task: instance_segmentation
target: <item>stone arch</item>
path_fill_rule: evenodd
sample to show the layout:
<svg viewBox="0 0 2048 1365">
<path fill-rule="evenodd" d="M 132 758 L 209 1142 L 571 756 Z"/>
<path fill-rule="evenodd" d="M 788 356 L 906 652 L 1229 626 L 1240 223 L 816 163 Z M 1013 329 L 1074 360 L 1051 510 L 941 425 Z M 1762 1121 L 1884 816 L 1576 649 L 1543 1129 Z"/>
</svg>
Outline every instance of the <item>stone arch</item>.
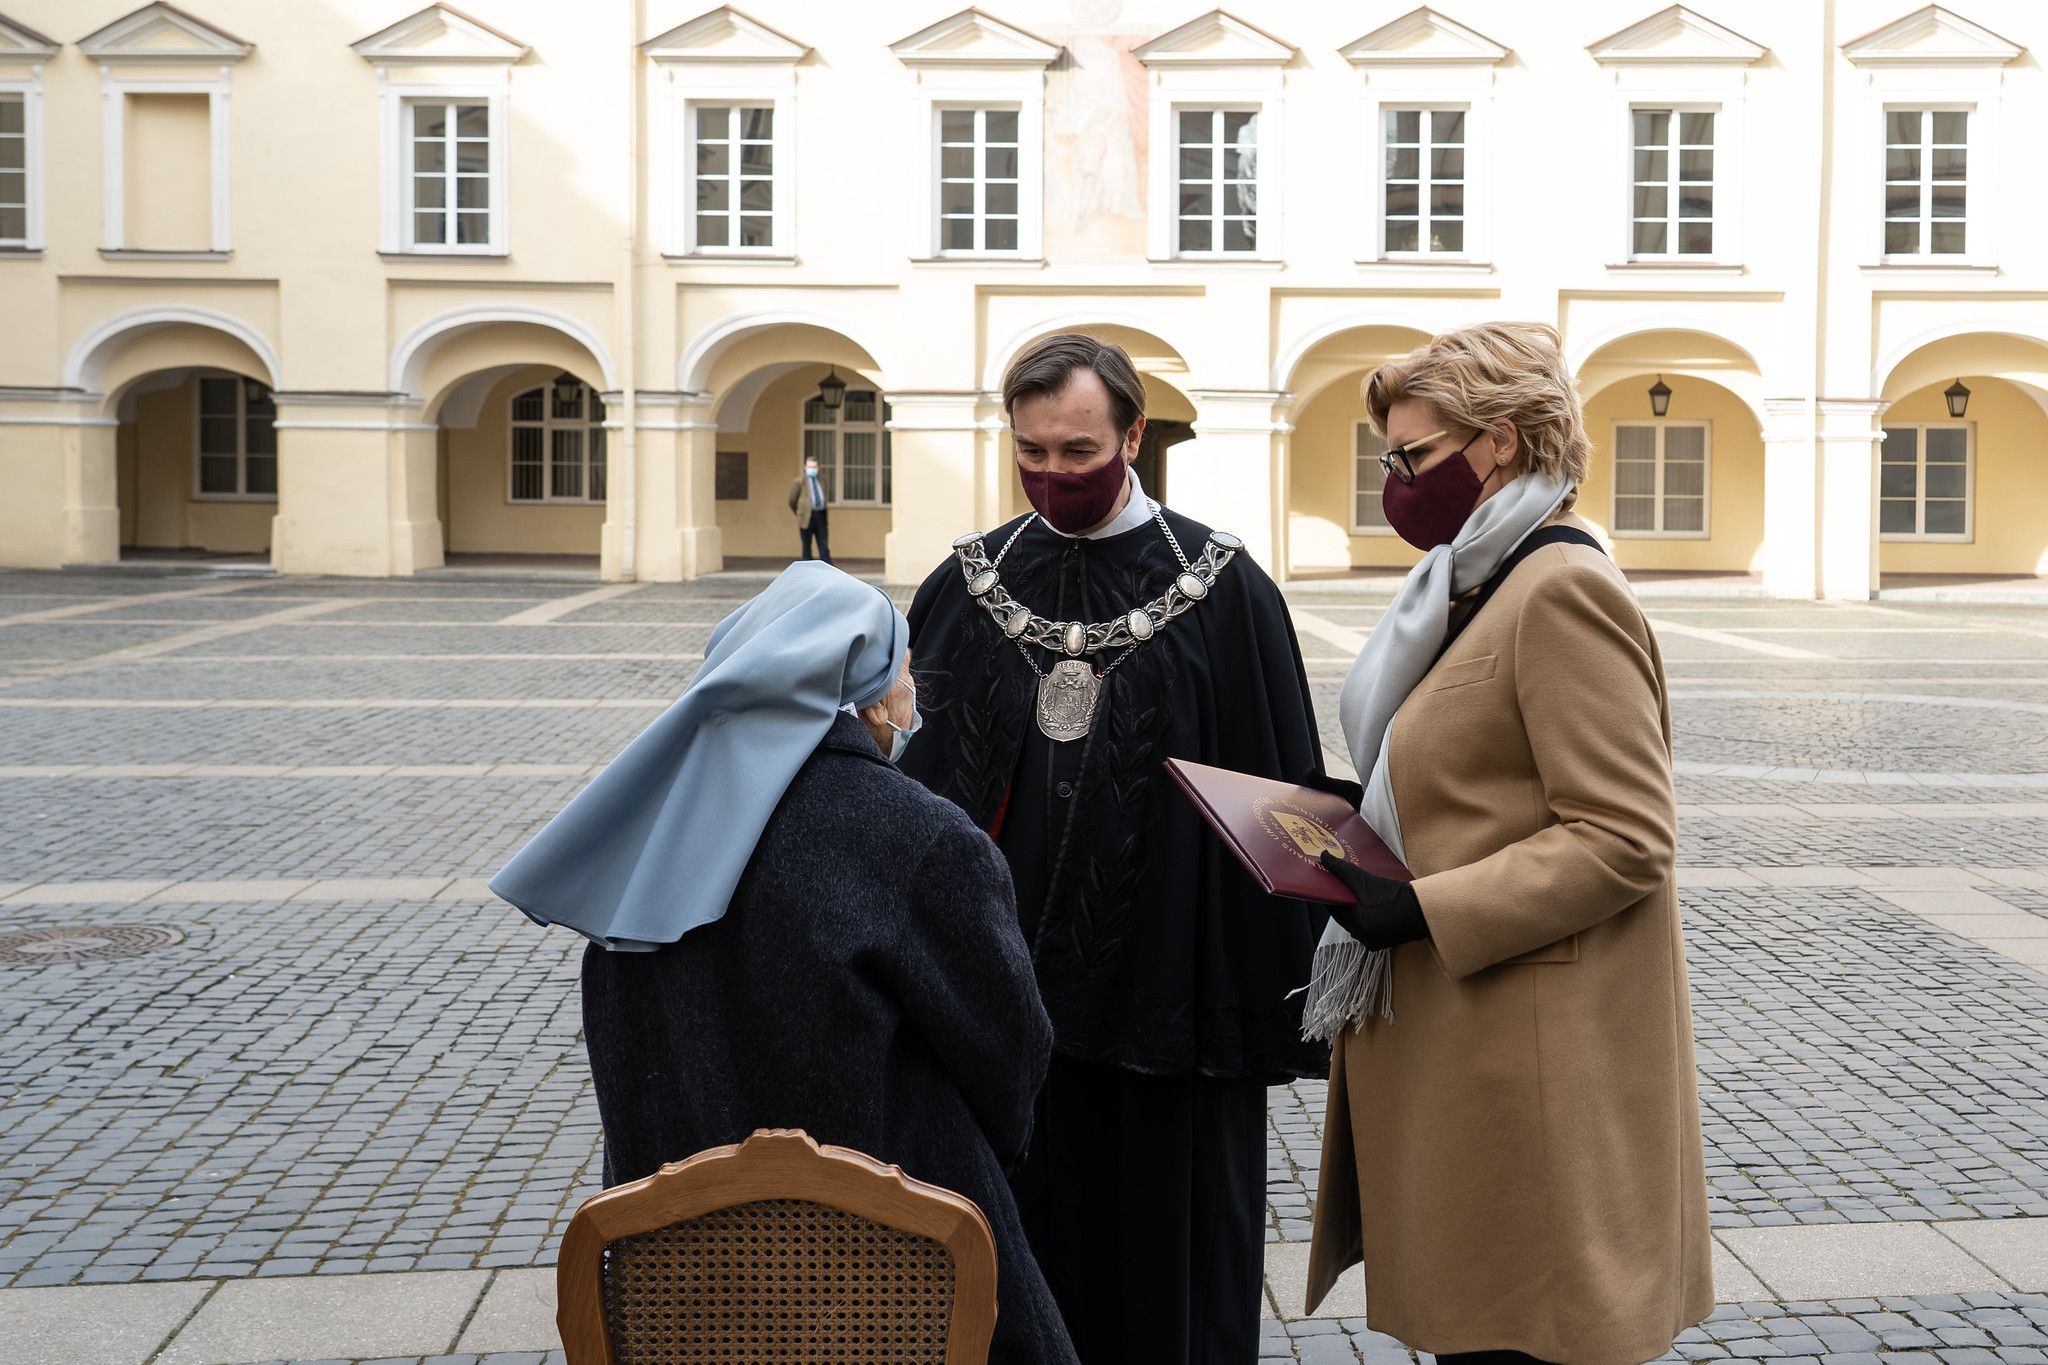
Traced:
<svg viewBox="0 0 2048 1365">
<path fill-rule="evenodd" d="M 2048 391 L 2048 336 L 2013 325 L 1954 323 L 1923 332 L 1884 354 L 1873 371 L 1873 395 L 1883 401 L 1885 437 L 1878 475 L 1878 561 L 1882 574 L 2048 574 Z M 1937 500 L 1957 495 L 1934 481 L 1955 479 L 1955 465 L 1937 471 L 1937 428 L 1964 429 L 1962 503 L 1948 501 L 1942 511 L 1964 513 L 1961 528 L 1936 524 Z M 1963 419 L 1951 417 L 1943 390 L 1958 379 L 1970 391 Z M 1956 450 L 1949 446 L 1940 452 L 1943 462 L 1954 461 Z"/>
<path fill-rule="evenodd" d="M 1271 387 L 1277 391 L 1294 393 L 1297 402 L 1306 401 L 1298 386 L 1302 376 L 1302 367 L 1312 361 L 1318 351 L 1349 333 L 1383 333 L 1409 339 L 1409 345 L 1376 358 L 1388 359 L 1424 343 L 1440 329 L 1420 318 L 1380 314 L 1369 317 L 1343 317 L 1314 327 L 1295 338 L 1279 351 L 1271 369 Z"/>
<path fill-rule="evenodd" d="M 600 336 L 581 321 L 559 311 L 532 306 L 481 306 L 444 312 L 413 327 L 393 350 L 387 382 L 390 390 L 424 399 L 435 397 L 452 382 L 449 369 L 464 374 L 484 367 L 470 356 L 459 367 L 446 363 L 466 339 L 474 344 L 479 335 L 510 342 L 531 363 L 557 363 L 578 350 L 575 365 L 563 364 L 562 368 L 580 371 L 599 388 L 610 392 L 620 386 L 610 351 Z"/>
<path fill-rule="evenodd" d="M 1579 381 L 1582 400 L 1589 404 L 1606 389 L 1640 373 L 1687 376 L 1724 388 L 1740 399 L 1761 430 L 1764 420 L 1764 377 L 1752 350 L 1718 333 L 1696 328 L 1658 324 L 1630 323 L 1567 346 L 1567 363 Z"/>
<path fill-rule="evenodd" d="M 989 351 L 981 386 L 988 393 L 1000 390 L 1003 377 L 1012 361 L 1033 341 L 1061 332 L 1082 332 L 1123 347 L 1132 357 L 1135 365 L 1148 377 L 1178 369 L 1179 381 L 1161 381 L 1184 395 L 1199 385 L 1190 373 L 1185 350 L 1160 336 L 1152 319 L 1115 311 L 1091 311 L 1040 319 L 1017 331 Z"/>
<path fill-rule="evenodd" d="M 69 352 L 62 373 L 65 388 L 101 393 L 110 381 L 116 389 L 154 370 L 204 365 L 250 374 L 276 389 L 280 382 L 280 363 L 274 347 L 259 331 L 241 319 L 207 308 L 178 305 L 129 310 L 102 321 L 82 335 Z"/>
<path fill-rule="evenodd" d="M 816 313 L 782 312 L 744 314 L 725 319 L 699 333 L 682 352 L 677 365 L 677 388 L 686 393 L 720 392 L 771 359 L 764 356 L 756 364 L 748 352 L 761 348 L 806 356 L 859 369 L 886 386 L 895 373 L 887 359 L 887 353 L 864 328 Z"/>
</svg>

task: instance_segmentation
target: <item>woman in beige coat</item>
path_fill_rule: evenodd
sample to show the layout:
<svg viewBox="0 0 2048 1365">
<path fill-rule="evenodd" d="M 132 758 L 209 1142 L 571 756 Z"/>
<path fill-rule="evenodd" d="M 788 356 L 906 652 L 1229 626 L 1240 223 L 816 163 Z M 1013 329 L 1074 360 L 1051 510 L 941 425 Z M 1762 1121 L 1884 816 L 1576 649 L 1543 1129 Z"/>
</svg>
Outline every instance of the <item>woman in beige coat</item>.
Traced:
<svg viewBox="0 0 2048 1365">
<path fill-rule="evenodd" d="M 1590 456 L 1580 403 L 1550 327 L 1488 323 L 1448 334 L 1374 372 L 1364 390 L 1371 421 L 1389 441 L 1385 506 L 1392 526 L 1425 552 L 1346 681 L 1340 715 L 1363 784 L 1361 811 L 1415 875 L 1412 887 L 1333 863 L 1357 894 L 1320 945 L 1307 1019 L 1334 1049 L 1307 1295 L 1313 1308 L 1343 1269 L 1363 1259 L 1371 1326 L 1442 1359 L 1640 1365 L 1712 1309 L 1709 1232 L 1687 979 L 1673 878 L 1675 830 L 1668 713 L 1659 648 L 1625 581 L 1570 509 Z"/>
</svg>

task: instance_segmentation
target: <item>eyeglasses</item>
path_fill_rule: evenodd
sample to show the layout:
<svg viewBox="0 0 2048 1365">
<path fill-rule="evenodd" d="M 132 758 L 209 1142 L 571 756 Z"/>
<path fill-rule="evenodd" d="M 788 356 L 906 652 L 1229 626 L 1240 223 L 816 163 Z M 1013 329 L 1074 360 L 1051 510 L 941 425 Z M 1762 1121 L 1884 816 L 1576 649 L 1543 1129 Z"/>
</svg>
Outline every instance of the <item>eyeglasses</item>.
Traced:
<svg viewBox="0 0 2048 1365">
<path fill-rule="evenodd" d="M 1390 448 L 1379 456 L 1379 463 L 1385 474 L 1404 484 L 1412 484 L 1418 475 L 1417 462 L 1426 457 L 1425 448 L 1431 443 L 1446 435 L 1446 431 L 1440 430 L 1434 433 Z M 1457 453 L 1462 454 L 1481 433 L 1476 432 Z"/>
</svg>

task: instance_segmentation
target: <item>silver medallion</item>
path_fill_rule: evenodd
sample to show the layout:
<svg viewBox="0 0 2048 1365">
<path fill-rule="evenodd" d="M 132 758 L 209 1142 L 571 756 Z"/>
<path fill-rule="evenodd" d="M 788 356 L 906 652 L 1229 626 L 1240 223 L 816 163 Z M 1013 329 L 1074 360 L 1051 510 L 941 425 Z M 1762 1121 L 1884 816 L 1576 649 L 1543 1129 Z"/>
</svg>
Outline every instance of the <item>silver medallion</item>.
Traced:
<svg viewBox="0 0 2048 1365">
<path fill-rule="evenodd" d="M 1148 612 L 1142 608 L 1131 611 L 1127 619 L 1127 628 L 1133 639 L 1142 642 L 1150 639 L 1154 632 L 1154 625 Z"/>
<path fill-rule="evenodd" d="M 951 544 L 956 551 L 973 549 L 978 547 L 982 539 L 981 533 L 971 532 L 958 538 Z"/>
<path fill-rule="evenodd" d="M 1079 656 L 1086 646 L 1086 630 L 1083 624 L 1076 622 L 1067 624 L 1064 632 L 1063 641 L 1065 651 L 1070 655 Z"/>
<path fill-rule="evenodd" d="M 1054 741 L 1065 742 L 1085 736 L 1090 728 L 1101 683 L 1087 662 L 1075 659 L 1056 661 L 1040 681 L 1037 702 L 1037 722 L 1041 732 Z"/>
<path fill-rule="evenodd" d="M 1204 581 L 1192 572 L 1181 574 L 1176 580 L 1176 585 L 1182 594 L 1192 600 L 1199 601 L 1207 595 L 1208 587 Z"/>
<path fill-rule="evenodd" d="M 982 571 L 966 584 L 969 595 L 977 598 L 986 595 L 998 584 L 999 576 L 994 569 Z"/>
<path fill-rule="evenodd" d="M 1003 623 L 1004 633 L 1010 638 L 1015 639 L 1021 636 L 1030 624 L 1031 616 L 1029 610 L 1019 605 Z"/>
<path fill-rule="evenodd" d="M 1240 551 L 1243 547 L 1243 541 L 1234 534 L 1220 531 L 1212 531 L 1210 537 L 1211 541 L 1221 548 L 1232 551 Z"/>
</svg>

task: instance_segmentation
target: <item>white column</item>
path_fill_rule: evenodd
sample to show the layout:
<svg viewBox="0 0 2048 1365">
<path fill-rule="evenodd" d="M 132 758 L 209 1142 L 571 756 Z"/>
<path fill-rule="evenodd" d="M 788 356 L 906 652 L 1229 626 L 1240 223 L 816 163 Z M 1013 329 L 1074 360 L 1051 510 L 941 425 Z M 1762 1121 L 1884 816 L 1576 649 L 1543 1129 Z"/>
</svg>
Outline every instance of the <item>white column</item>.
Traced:
<svg viewBox="0 0 2048 1365">
<path fill-rule="evenodd" d="M 1293 429 L 1283 416 L 1291 404 L 1290 394 L 1263 390 L 1195 390 L 1189 395 L 1196 407 L 1193 439 L 1171 447 L 1166 455 L 1171 505 L 1178 511 L 1217 530 L 1231 532 L 1244 541 L 1247 552 L 1276 579 L 1284 577 L 1286 436 Z"/>
<path fill-rule="evenodd" d="M 1829 599 L 1870 601 L 1876 594 L 1879 584 L 1877 522 L 1878 510 L 1877 481 L 1883 432 L 1878 422 L 1887 404 L 1880 400 L 1824 400 L 1818 402 L 1821 479 L 1820 536 L 1820 596 Z"/>
<path fill-rule="evenodd" d="M 371 577 L 406 576 L 444 563 L 438 502 L 439 426 L 423 420 L 424 405 L 404 395 L 362 395 L 307 392 L 275 393 L 278 413 L 278 510 L 272 525 L 272 563 L 280 573 L 312 573 Z"/>
<path fill-rule="evenodd" d="M 117 419 L 105 413 L 103 395 L 72 390 L 23 388 L 0 394 L 0 483 L 8 492 L 0 501 L 0 568 L 49 568 L 118 562 L 120 542 L 116 471 Z"/>
<path fill-rule="evenodd" d="M 891 409 L 892 523 L 885 541 L 885 580 L 892 584 L 918 584 L 951 554 L 952 540 L 970 531 L 990 529 L 990 511 L 1000 500 L 992 456 L 1002 424 L 979 391 L 898 390 L 885 395 Z"/>
<path fill-rule="evenodd" d="M 629 533 L 636 549 L 632 576 L 642 581 L 683 581 L 723 568 L 721 533 L 716 521 L 715 484 L 717 435 L 712 394 L 637 391 L 637 467 L 634 480 L 608 484 L 606 520 L 603 531 L 601 573 L 607 579 L 625 578 L 623 545 Z"/>
<path fill-rule="evenodd" d="M 1766 594 L 1775 598 L 1810 599 L 1817 595 L 1819 580 L 1819 467 L 1813 411 L 1805 399 L 1766 399 L 1762 436 L 1764 448 L 1764 523 L 1762 575 Z"/>
</svg>

